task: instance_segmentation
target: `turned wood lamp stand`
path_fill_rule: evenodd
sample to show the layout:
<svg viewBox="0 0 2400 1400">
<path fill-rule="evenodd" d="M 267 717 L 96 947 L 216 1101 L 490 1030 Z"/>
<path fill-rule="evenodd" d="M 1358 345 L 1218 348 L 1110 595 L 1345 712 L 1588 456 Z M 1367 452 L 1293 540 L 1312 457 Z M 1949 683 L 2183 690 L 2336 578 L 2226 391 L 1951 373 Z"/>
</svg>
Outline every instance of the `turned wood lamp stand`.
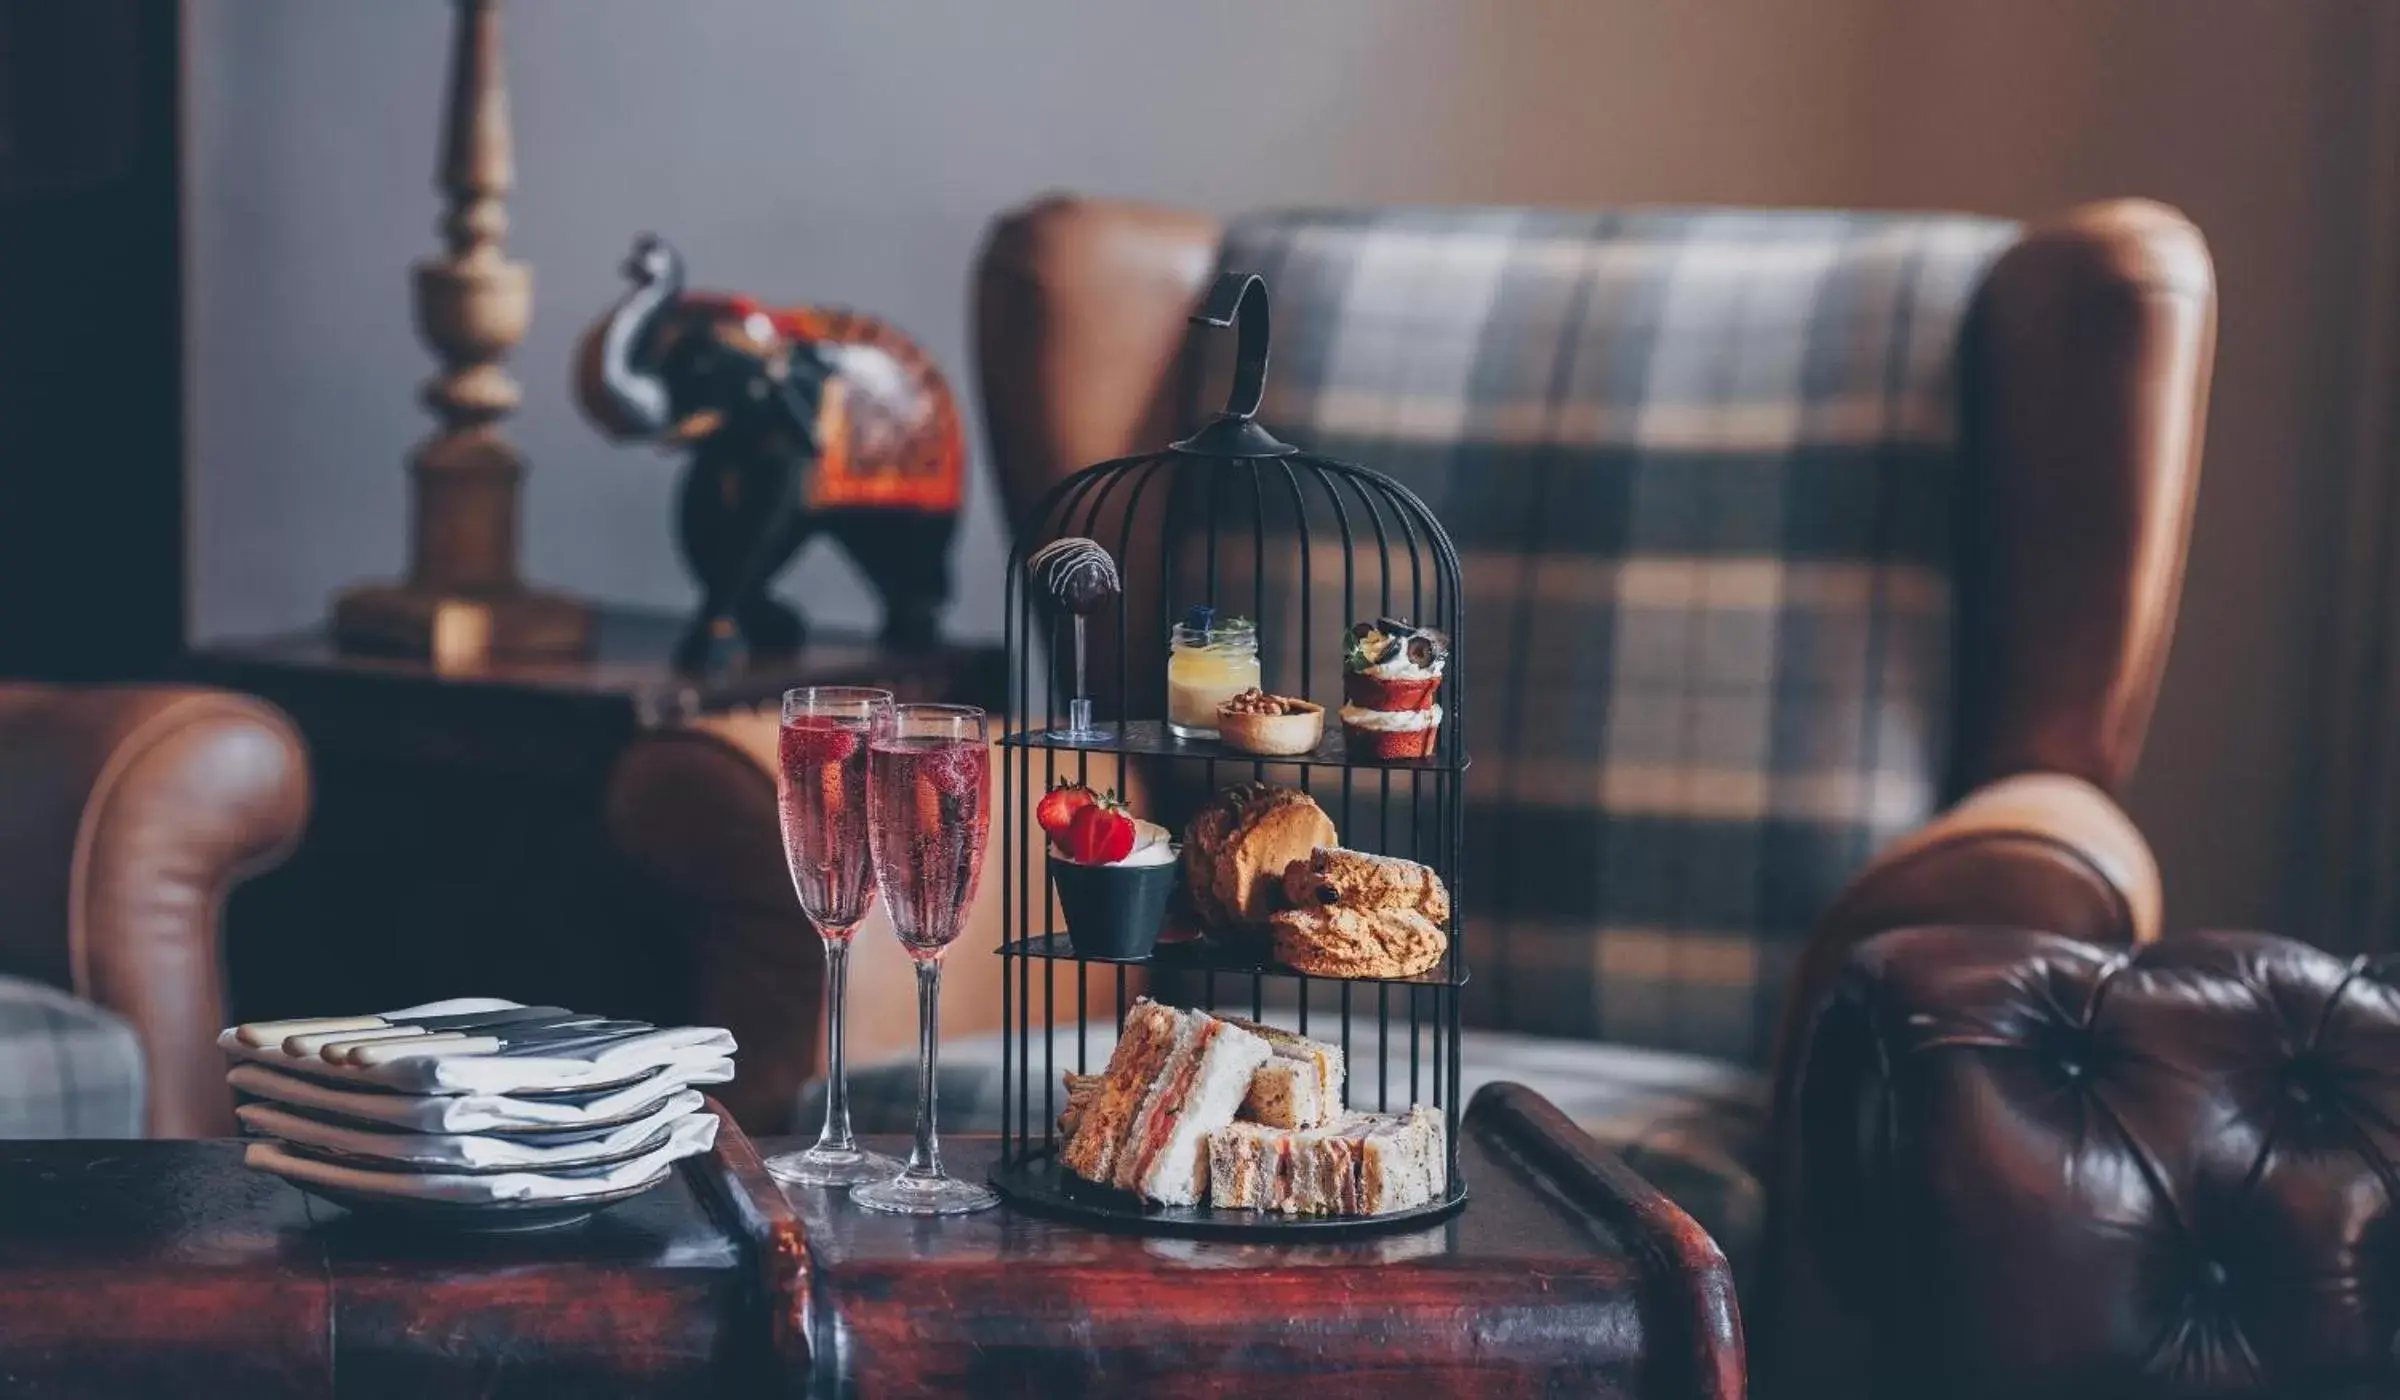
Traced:
<svg viewBox="0 0 2400 1400">
<path fill-rule="evenodd" d="M 591 613 L 579 599 L 530 589 L 518 575 L 518 506 L 525 461 L 502 433 L 501 422 L 521 401 L 521 390 L 501 362 L 526 333 L 530 313 L 531 269 L 506 257 L 500 245 L 509 223 L 504 198 L 513 185 L 513 157 L 501 58 L 498 0 L 459 0 L 438 183 L 449 203 L 441 225 L 449 251 L 413 269 L 419 330 L 442 364 L 422 395 L 441 425 L 412 455 L 412 545 L 409 575 L 402 582 L 364 584 L 345 591 L 334 603 L 334 631 L 343 649 L 402 655 L 467 667 L 490 658 L 574 657 L 590 650 Z"/>
</svg>

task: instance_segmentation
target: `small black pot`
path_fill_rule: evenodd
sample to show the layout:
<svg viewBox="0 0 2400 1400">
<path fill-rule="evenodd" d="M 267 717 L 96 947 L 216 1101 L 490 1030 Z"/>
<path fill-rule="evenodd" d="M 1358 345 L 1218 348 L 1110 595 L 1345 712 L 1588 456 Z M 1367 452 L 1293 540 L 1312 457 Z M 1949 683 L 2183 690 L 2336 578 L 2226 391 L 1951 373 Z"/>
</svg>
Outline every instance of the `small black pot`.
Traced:
<svg viewBox="0 0 2400 1400">
<path fill-rule="evenodd" d="M 1166 916 L 1168 903 L 1179 882 L 1180 861 L 1140 866 L 1089 866 L 1053 858 L 1048 863 L 1069 936 L 1079 956 L 1118 961 L 1140 961 L 1151 956 Z"/>
</svg>

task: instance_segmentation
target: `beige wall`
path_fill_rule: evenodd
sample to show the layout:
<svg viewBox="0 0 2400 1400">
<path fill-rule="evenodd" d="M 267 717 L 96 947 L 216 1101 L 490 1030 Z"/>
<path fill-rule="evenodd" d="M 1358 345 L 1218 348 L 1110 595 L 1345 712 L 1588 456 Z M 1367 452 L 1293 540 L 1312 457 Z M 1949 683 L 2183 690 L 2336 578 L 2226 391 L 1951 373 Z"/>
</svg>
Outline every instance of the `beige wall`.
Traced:
<svg viewBox="0 0 2400 1400">
<path fill-rule="evenodd" d="M 2394 47 L 2375 0 L 1018 0 L 683 0 L 507 0 L 521 176 L 511 247 L 537 268 L 536 326 L 517 363 L 531 393 L 516 430 L 534 461 L 527 549 L 541 577 L 605 597 L 679 607 L 690 597 L 668 547 L 669 466 L 643 450 L 602 447 L 563 398 L 571 334 L 613 290 L 613 266 L 630 233 L 653 226 L 682 242 L 701 280 L 778 296 L 847 299 L 888 312 L 963 370 L 965 277 L 978 232 L 993 209 L 1057 186 L 1226 210 L 1289 201 L 1695 201 L 1933 206 L 2030 216 L 2079 199 L 2133 192 L 2181 204 L 2211 236 L 2224 288 L 2223 349 L 2182 639 L 2134 807 L 2158 839 L 2176 923 L 2282 923 L 2292 834 L 2309 801 L 2304 719 L 2334 476 L 2354 413 L 2367 197 L 2386 169 L 2371 92 Z M 433 246 L 430 165 L 446 6 L 305 0 L 189 0 L 194 626 L 203 636 L 309 622 L 334 586 L 402 559 L 401 456 L 424 423 L 411 394 L 428 367 L 408 328 L 403 268 Z M 870 615 L 847 568 L 821 550 L 798 569 L 795 589 L 835 620 Z M 998 567 L 998 531 L 979 500 L 959 565 L 970 580 Z M 997 630 L 988 589 L 954 619 L 964 631 Z"/>
</svg>

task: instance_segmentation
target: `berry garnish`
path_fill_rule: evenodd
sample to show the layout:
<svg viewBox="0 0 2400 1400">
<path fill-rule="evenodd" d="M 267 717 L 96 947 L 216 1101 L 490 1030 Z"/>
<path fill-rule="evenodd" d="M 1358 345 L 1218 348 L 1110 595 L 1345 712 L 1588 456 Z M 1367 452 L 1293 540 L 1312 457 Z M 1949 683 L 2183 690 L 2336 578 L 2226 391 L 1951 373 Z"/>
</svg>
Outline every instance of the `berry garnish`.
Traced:
<svg viewBox="0 0 2400 1400">
<path fill-rule="evenodd" d="M 1135 821 L 1111 792 L 1080 808 L 1075 812 L 1064 836 L 1054 843 L 1068 860 L 1087 865 L 1110 864 L 1125 859 L 1133 850 L 1137 833 Z"/>
<path fill-rule="evenodd" d="M 786 764 L 825 764 L 841 762 L 857 752 L 861 739 L 859 731 L 835 719 L 823 716 L 801 715 L 786 721 L 781 730 L 781 753 Z"/>
<path fill-rule="evenodd" d="M 1062 781 L 1040 799 L 1035 814 L 1038 825 L 1052 841 L 1056 841 L 1063 837 L 1077 812 L 1097 801 L 1097 795 L 1087 786 Z"/>
</svg>

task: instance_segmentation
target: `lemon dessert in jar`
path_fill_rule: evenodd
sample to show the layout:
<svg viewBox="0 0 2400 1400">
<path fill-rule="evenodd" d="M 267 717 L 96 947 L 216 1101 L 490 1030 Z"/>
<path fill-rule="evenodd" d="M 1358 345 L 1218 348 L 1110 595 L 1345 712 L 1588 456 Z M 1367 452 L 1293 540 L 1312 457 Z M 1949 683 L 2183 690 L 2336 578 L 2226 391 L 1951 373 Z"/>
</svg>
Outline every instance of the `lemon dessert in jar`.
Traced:
<svg viewBox="0 0 2400 1400">
<path fill-rule="evenodd" d="M 1192 608 L 1184 621 L 1171 630 L 1167 672 L 1168 729 L 1180 739 L 1217 739 L 1217 708 L 1235 696 L 1259 686 L 1261 676 L 1256 628 L 1247 618 L 1217 619 L 1213 608 L 1204 605 Z"/>
</svg>

